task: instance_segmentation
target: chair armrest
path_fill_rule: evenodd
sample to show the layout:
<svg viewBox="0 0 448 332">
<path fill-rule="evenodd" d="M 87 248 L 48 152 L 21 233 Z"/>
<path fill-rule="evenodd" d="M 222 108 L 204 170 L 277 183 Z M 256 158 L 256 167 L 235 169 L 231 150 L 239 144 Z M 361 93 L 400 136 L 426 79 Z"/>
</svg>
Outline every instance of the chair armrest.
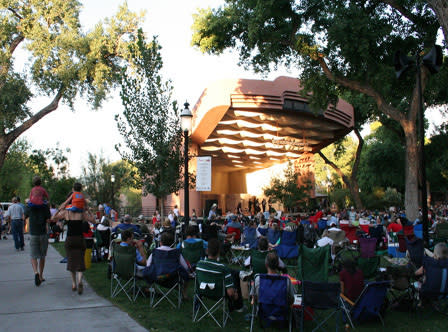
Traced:
<svg viewBox="0 0 448 332">
<path fill-rule="evenodd" d="M 342 293 L 340 293 L 340 297 L 345 301 L 348 302 L 352 307 L 355 303 L 348 298 Z"/>
</svg>

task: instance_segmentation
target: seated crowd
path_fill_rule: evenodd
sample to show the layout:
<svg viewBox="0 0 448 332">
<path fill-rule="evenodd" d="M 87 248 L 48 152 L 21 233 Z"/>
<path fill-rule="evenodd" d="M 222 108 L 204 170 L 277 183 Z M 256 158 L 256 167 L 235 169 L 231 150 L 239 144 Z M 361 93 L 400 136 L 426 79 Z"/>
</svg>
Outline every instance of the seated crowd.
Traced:
<svg viewBox="0 0 448 332">
<path fill-rule="evenodd" d="M 375 251 L 386 249 L 390 240 L 389 234 L 403 233 L 408 243 L 416 239 L 417 232 L 408 232 L 421 222 L 417 218 L 414 222 L 407 219 L 403 212 L 395 213 L 390 211 L 378 212 L 365 211 L 357 212 L 353 208 L 336 213 L 329 211 L 319 211 L 310 215 L 288 216 L 277 218 L 272 214 L 266 219 L 266 214 L 261 213 L 249 216 L 238 213 L 233 214 L 229 212 L 222 218 L 216 214 L 216 210 L 210 213 L 210 219 L 201 220 L 194 216 L 188 225 L 180 225 L 178 213 L 171 212 L 169 217 L 161 222 L 155 213 L 151 221 L 140 216 L 133 225 L 131 216 L 126 215 L 121 223 L 112 228 L 111 232 L 121 232 L 121 245 L 126 246 L 136 243 L 136 263 L 139 267 L 139 273 L 150 284 L 157 280 L 157 263 L 166 258 L 170 252 L 177 257 L 178 270 L 183 282 L 182 294 L 185 301 L 187 297 L 187 287 L 190 280 L 194 279 L 195 271 L 207 271 L 223 277 L 225 282 L 225 291 L 230 310 L 244 310 L 241 286 L 240 271 L 232 265 L 236 261 L 228 260 L 229 265 L 223 262 L 230 251 L 235 249 L 258 253 L 258 256 L 250 254 L 246 256 L 242 265 L 255 272 L 255 259 L 264 259 L 263 273 L 270 275 L 293 272 L 287 269 L 285 262 L 292 257 L 296 260 L 300 244 L 310 248 L 330 245 L 332 249 L 331 261 L 335 258 L 334 246 L 351 244 L 359 249 L 360 239 L 366 238 L 375 239 Z M 362 293 L 367 279 L 362 270 L 358 267 L 355 259 L 345 259 L 339 272 L 341 296 L 353 304 Z M 422 277 L 418 287 L 424 290 L 431 283 L 433 262 L 425 258 L 421 266 L 414 266 L 415 276 Z M 190 263 L 181 252 L 189 245 L 199 243 L 203 250 L 202 259 Z M 439 265 L 448 261 L 448 249 L 446 243 L 435 244 L 434 259 Z M 149 234 L 152 240 L 145 249 L 140 241 L 134 241 L 134 235 L 139 236 L 143 233 Z M 287 286 L 288 301 L 291 305 L 294 301 L 295 286 L 289 280 Z M 446 217 L 434 216 L 430 219 L 434 228 L 439 224 L 446 223 Z M 251 296 L 258 297 L 259 278 L 254 276 L 254 286 L 251 291 Z M 297 253 L 295 256 L 287 256 L 292 252 Z M 146 259 L 146 251 L 152 252 Z M 296 245 L 296 250 L 289 250 Z"/>
</svg>

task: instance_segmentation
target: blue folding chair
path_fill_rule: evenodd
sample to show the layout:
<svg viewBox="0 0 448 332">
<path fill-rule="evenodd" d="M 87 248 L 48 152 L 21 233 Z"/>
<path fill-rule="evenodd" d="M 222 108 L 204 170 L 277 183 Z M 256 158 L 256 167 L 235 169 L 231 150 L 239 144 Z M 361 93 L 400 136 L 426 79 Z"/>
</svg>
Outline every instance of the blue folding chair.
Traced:
<svg viewBox="0 0 448 332">
<path fill-rule="evenodd" d="M 244 246 L 249 245 L 249 248 L 254 249 L 256 249 L 258 245 L 257 234 L 257 229 L 249 226 L 246 226 L 243 231 L 243 237 L 244 239 L 242 243 L 240 244 Z"/>
<path fill-rule="evenodd" d="M 251 324 L 250 331 L 252 332 L 253 329 L 254 317 L 258 316 L 262 328 L 268 327 L 283 328 L 288 327 L 289 331 L 292 331 L 292 312 L 291 307 L 288 302 L 288 295 L 287 291 L 288 287 L 288 281 L 287 276 L 263 274 L 259 274 L 259 282 L 258 297 L 255 298 L 252 307 Z"/>
<path fill-rule="evenodd" d="M 280 243 L 276 248 L 277 253 L 280 258 L 284 259 L 297 258 L 298 256 L 298 250 L 299 248 L 296 242 L 297 240 L 297 232 L 295 231 L 283 231 L 281 235 L 280 242 Z"/>
<path fill-rule="evenodd" d="M 275 245 L 280 237 L 280 231 L 274 230 L 273 228 L 269 228 L 267 234 L 268 242 L 273 245 L 274 243 Z"/>
<path fill-rule="evenodd" d="M 448 315 L 448 259 L 437 260 L 429 257 L 424 257 L 423 261 L 423 265 L 426 277 L 425 281 L 422 286 L 420 293 L 421 298 L 430 300 L 435 310 L 443 314 Z"/>
<path fill-rule="evenodd" d="M 412 238 L 414 239 L 410 239 L 406 238 L 407 250 L 409 254 L 410 258 L 410 260 L 416 269 L 418 269 L 422 266 L 425 249 L 424 246 L 424 241 L 417 237 Z"/>
<path fill-rule="evenodd" d="M 371 282 L 366 285 L 358 298 L 354 303 L 342 295 L 341 295 L 344 300 L 344 309 L 346 317 L 354 329 L 353 321 L 361 322 L 379 318 L 384 327 L 384 322 L 382 316 L 382 310 L 383 310 L 387 292 L 390 286 L 390 281 L 381 281 L 379 282 Z"/>
</svg>

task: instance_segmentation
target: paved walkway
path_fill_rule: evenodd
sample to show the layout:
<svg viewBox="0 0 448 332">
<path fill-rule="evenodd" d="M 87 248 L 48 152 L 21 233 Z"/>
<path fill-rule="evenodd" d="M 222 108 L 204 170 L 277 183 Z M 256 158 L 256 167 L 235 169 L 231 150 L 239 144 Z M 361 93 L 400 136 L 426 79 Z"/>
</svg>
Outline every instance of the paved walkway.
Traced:
<svg viewBox="0 0 448 332">
<path fill-rule="evenodd" d="M 30 262 L 29 249 L 29 236 L 25 234 L 25 250 L 16 252 L 12 236 L 8 236 L 8 240 L 0 240 L 0 330 L 9 332 L 46 331 L 52 330 L 61 331 L 80 331 L 84 332 L 95 331 L 147 331 L 125 313 L 97 294 L 85 283 L 83 295 L 79 295 L 71 290 L 71 279 L 65 264 L 60 264 L 61 256 L 50 244 L 48 251 L 44 273 L 46 281 L 37 288 L 34 284 L 34 276 Z"/>
</svg>

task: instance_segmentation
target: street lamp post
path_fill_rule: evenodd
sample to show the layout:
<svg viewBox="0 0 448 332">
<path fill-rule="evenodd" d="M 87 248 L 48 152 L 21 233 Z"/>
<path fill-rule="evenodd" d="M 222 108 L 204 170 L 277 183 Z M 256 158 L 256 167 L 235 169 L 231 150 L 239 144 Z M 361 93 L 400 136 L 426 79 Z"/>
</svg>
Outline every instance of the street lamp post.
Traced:
<svg viewBox="0 0 448 332">
<path fill-rule="evenodd" d="M 111 181 L 111 185 L 112 197 L 111 202 L 113 210 L 114 209 L 116 209 L 115 205 L 114 194 L 114 188 L 115 176 L 116 175 L 112 174 L 110 179 Z"/>
<path fill-rule="evenodd" d="M 192 127 L 192 114 L 188 107 L 189 107 L 189 103 L 186 101 L 184 104 L 184 108 L 180 114 L 181 120 L 181 127 L 184 134 L 184 221 L 188 227 L 189 219 L 189 182 L 188 163 L 189 159 L 188 157 L 189 143 L 189 139 L 188 134 Z"/>
</svg>

